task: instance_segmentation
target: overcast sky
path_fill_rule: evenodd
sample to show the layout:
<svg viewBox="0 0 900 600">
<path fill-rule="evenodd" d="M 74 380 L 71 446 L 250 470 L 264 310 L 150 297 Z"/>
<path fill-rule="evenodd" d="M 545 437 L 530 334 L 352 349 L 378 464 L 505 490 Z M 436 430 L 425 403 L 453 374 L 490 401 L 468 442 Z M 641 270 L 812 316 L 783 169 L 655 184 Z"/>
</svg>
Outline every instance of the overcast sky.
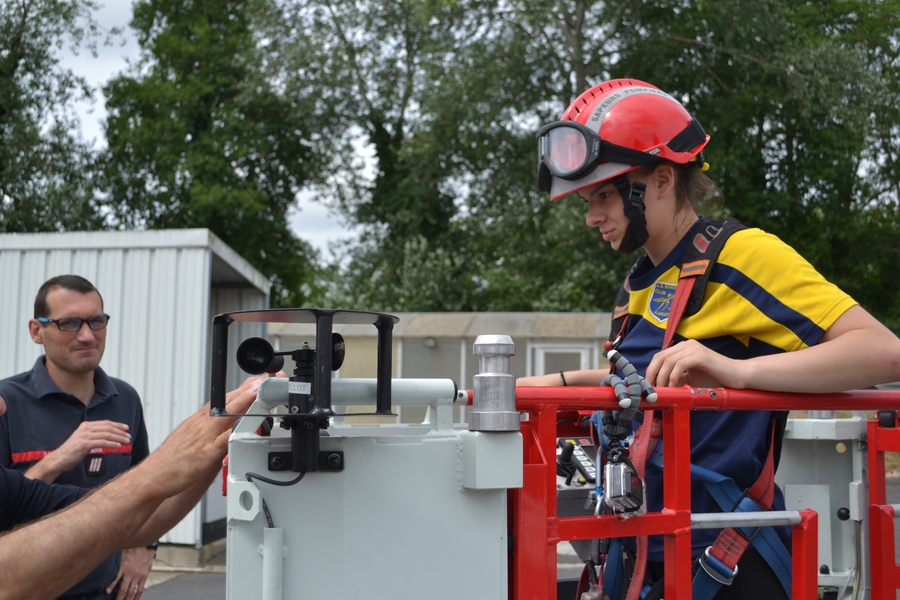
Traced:
<svg viewBox="0 0 900 600">
<path fill-rule="evenodd" d="M 132 13 L 132 4 L 130 0 L 108 0 L 95 17 L 102 27 L 108 30 L 119 26 L 125 34 L 112 46 L 101 46 L 98 50 L 98 57 L 94 57 L 86 50 L 76 55 L 66 52 L 62 59 L 62 64 L 85 78 L 93 87 L 98 88 L 115 75 L 127 69 L 129 59 L 135 62 L 140 52 L 134 34 L 128 26 Z M 341 226 L 337 218 L 330 216 L 327 209 L 320 204 L 312 201 L 309 194 L 301 194 L 298 210 L 292 210 L 289 215 L 291 226 L 300 238 L 304 239 L 322 252 L 325 257 L 329 256 L 327 246 L 329 241 L 351 238 L 352 232 Z M 102 123 L 106 116 L 104 96 L 97 89 L 94 104 L 82 103 L 76 106 L 82 122 L 82 134 L 86 140 L 92 140 L 97 148 L 106 144 L 103 136 Z"/>
</svg>

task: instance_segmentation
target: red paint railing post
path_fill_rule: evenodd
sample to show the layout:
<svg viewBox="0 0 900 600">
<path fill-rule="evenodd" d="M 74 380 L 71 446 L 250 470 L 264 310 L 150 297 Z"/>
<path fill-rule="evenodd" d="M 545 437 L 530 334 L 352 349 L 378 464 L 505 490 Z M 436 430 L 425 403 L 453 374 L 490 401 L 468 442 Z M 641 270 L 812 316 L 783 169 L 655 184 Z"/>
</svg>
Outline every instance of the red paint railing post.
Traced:
<svg viewBox="0 0 900 600">
<path fill-rule="evenodd" d="M 818 515 L 813 509 L 800 510 L 801 522 L 792 528 L 792 600 L 816 600 L 818 596 Z"/>
<path fill-rule="evenodd" d="M 664 563 L 665 598 L 691 598 L 691 572 L 690 487 L 690 413 L 686 410 L 664 411 L 663 418 L 663 449 L 665 466 L 664 475 L 664 512 L 670 512 L 685 519 L 682 523 L 664 536 L 664 550 L 666 559 Z"/>
<path fill-rule="evenodd" d="M 897 585 L 896 576 L 897 569 L 895 553 L 894 516 L 894 509 L 889 505 L 870 505 L 869 509 L 870 545 L 870 557 L 872 592 L 871 600 L 894 600 L 896 596 Z"/>
</svg>

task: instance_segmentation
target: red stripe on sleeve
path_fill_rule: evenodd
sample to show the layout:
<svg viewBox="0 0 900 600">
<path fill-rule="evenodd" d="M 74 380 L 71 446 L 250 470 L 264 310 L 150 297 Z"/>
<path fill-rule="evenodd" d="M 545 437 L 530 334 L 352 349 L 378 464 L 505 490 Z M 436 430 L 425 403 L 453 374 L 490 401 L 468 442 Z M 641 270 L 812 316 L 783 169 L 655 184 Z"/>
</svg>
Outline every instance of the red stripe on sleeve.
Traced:
<svg viewBox="0 0 900 600">
<path fill-rule="evenodd" d="M 17 463 L 37 461 L 41 460 L 54 450 L 35 450 L 25 452 L 13 453 L 11 456 L 12 463 Z M 133 446 L 129 445 L 124 445 L 118 448 L 95 448 L 90 451 L 88 455 L 111 454 L 131 454 Z"/>
</svg>

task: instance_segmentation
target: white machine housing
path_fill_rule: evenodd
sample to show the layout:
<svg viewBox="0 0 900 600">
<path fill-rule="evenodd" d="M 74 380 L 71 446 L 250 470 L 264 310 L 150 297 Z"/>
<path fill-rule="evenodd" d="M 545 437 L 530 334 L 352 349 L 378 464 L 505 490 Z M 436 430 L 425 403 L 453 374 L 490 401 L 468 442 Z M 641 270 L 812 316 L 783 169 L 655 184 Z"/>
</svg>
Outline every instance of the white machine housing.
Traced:
<svg viewBox="0 0 900 600">
<path fill-rule="evenodd" d="M 310 472 L 294 485 L 280 487 L 246 475 L 252 473 L 285 482 L 296 478 L 297 472 L 268 470 L 270 452 L 290 452 L 290 437 L 257 435 L 262 417 L 245 417 L 237 423 L 229 444 L 227 544 L 227 599 L 259 598 L 270 600 L 389 598 L 393 600 L 475 598 L 505 600 L 508 596 L 507 489 L 523 486 L 523 442 L 519 431 L 483 432 L 455 428 L 452 421 L 453 403 L 466 403 L 467 397 L 452 380 L 396 379 L 391 381 L 392 405 L 426 405 L 428 415 L 424 424 L 347 425 L 337 417 L 320 440 L 320 452 L 343 452 L 343 470 Z M 376 379 L 335 379 L 332 383 L 332 403 L 335 408 L 375 404 Z M 288 403 L 288 380 L 271 378 L 264 381 L 250 413 L 263 413 Z M 275 526 L 268 526 L 263 501 Z"/>
</svg>

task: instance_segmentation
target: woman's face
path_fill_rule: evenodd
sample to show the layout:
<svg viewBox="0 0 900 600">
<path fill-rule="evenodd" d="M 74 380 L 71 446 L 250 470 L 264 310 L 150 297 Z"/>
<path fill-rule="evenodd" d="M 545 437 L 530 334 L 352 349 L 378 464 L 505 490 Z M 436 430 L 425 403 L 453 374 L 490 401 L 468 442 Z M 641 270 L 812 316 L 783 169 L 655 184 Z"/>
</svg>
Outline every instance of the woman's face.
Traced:
<svg viewBox="0 0 900 600">
<path fill-rule="evenodd" d="M 604 182 L 578 192 L 588 207 L 586 223 L 589 227 L 598 229 L 604 240 L 611 244 L 613 249 L 618 250 L 627 231 L 630 223 L 624 212 L 624 204 L 618 188 L 610 182 Z"/>
</svg>

